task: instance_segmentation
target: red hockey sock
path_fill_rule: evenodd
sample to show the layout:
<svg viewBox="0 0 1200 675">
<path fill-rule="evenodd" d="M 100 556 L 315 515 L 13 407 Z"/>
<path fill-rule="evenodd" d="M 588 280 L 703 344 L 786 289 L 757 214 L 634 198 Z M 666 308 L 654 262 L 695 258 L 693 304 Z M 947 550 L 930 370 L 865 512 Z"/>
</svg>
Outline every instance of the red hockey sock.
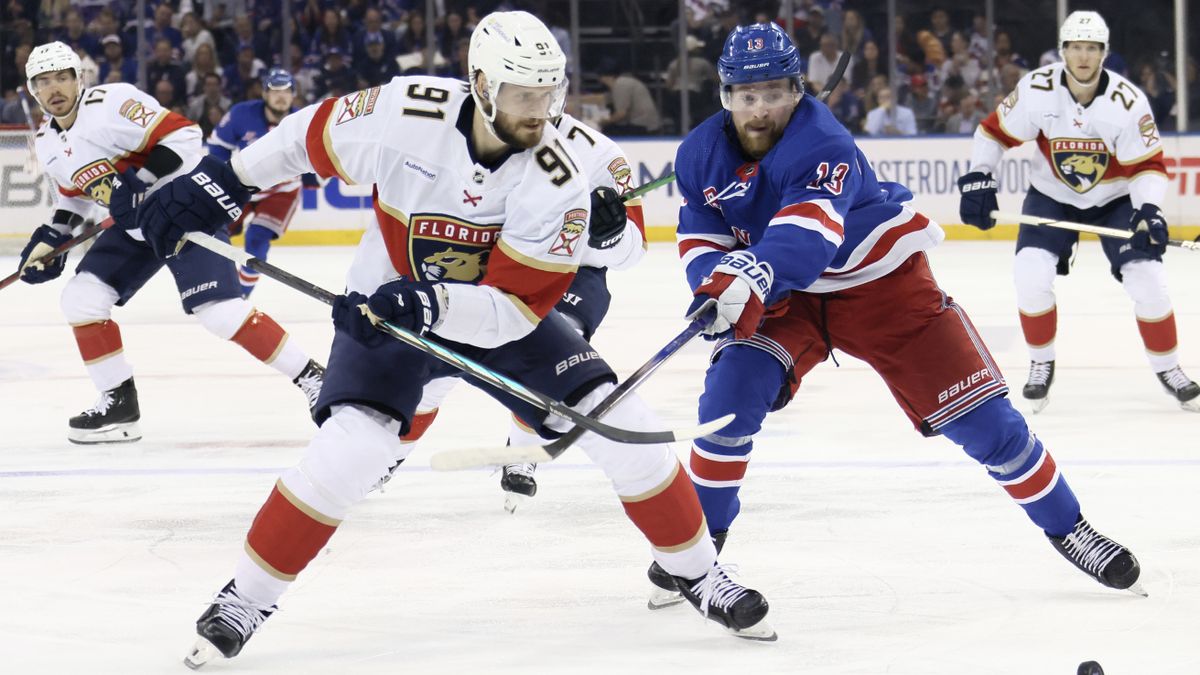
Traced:
<svg viewBox="0 0 1200 675">
<path fill-rule="evenodd" d="M 276 578 L 287 581 L 293 580 L 319 552 L 329 540 L 341 521 L 324 516 L 294 496 L 281 481 L 277 482 L 268 499 L 256 516 L 246 540 L 246 551 L 264 570 Z"/>
<path fill-rule="evenodd" d="M 1038 348 L 1047 346 L 1054 341 L 1056 335 L 1057 309 L 1056 306 L 1037 314 L 1029 314 L 1020 311 L 1020 321 L 1027 346 L 1033 348 Z"/>
<path fill-rule="evenodd" d="M 275 359 L 287 339 L 287 333 L 269 316 L 255 308 L 230 340 L 241 346 L 262 362 L 269 364 Z"/>
<path fill-rule="evenodd" d="M 412 421 L 410 422 L 408 431 L 400 436 L 402 442 L 411 443 L 418 441 L 426 432 L 436 418 L 440 409 L 436 408 L 428 412 L 423 413 L 419 412 L 414 415 Z"/>
<path fill-rule="evenodd" d="M 96 322 L 73 326 L 74 335 L 83 361 L 89 365 L 110 357 L 123 351 L 123 345 L 119 328 L 117 322 L 110 320 Z"/>
<path fill-rule="evenodd" d="M 676 463 L 675 471 L 658 487 L 636 496 L 621 497 L 623 506 L 630 520 L 639 528 L 654 547 L 666 551 L 686 549 L 708 533 L 701 505 L 687 473 Z"/>
<path fill-rule="evenodd" d="M 1162 318 L 1150 320 L 1137 318 L 1138 328 L 1147 351 L 1157 355 L 1168 354 L 1177 348 L 1177 332 L 1174 314 L 1171 312 Z"/>
</svg>

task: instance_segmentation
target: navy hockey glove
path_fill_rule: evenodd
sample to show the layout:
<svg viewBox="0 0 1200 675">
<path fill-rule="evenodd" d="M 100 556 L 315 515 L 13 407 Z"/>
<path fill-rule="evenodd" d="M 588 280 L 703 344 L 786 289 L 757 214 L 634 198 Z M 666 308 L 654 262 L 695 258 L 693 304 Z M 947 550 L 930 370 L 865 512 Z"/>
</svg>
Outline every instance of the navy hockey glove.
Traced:
<svg viewBox="0 0 1200 675">
<path fill-rule="evenodd" d="M 240 217 L 243 205 L 249 200 L 253 190 L 242 184 L 229 164 L 207 154 L 189 174 L 175 178 L 147 197 L 138 211 L 138 223 L 146 239 L 158 257 L 164 259 L 175 254 L 185 232 L 196 231 L 212 234 Z"/>
<path fill-rule="evenodd" d="M 618 244 L 624 235 L 627 218 L 625 205 L 616 191 L 608 187 L 601 186 L 592 191 L 589 230 L 589 246 L 596 249 L 608 249 Z"/>
<path fill-rule="evenodd" d="M 1160 258 L 1165 253 L 1169 234 L 1168 227 L 1159 207 L 1152 204 L 1144 204 L 1137 211 L 1132 214 L 1131 221 L 1134 231 L 1130 241 L 1132 247 Z"/>
<path fill-rule="evenodd" d="M 33 232 L 30 240 L 22 251 L 18 268 L 22 272 L 20 277 L 22 281 L 31 284 L 37 284 L 52 280 L 60 276 L 65 267 L 66 255 L 62 254 L 49 261 L 42 263 L 36 261 L 70 239 L 71 235 L 67 233 L 60 233 L 49 225 L 42 225 Z"/>
<path fill-rule="evenodd" d="M 136 174 L 136 169 L 129 167 L 118 177 L 113 179 L 109 205 L 109 213 L 113 218 L 115 226 L 121 229 L 128 230 L 137 228 L 137 208 L 143 199 L 147 186 Z"/>
<path fill-rule="evenodd" d="M 961 193 L 960 210 L 960 217 L 963 222 L 974 226 L 982 230 L 988 230 L 995 226 L 996 222 L 991 216 L 991 212 L 998 209 L 997 194 L 998 184 L 990 173 L 976 172 L 965 173 L 958 181 L 958 186 Z"/>
<path fill-rule="evenodd" d="M 375 346 L 388 338 L 375 329 L 375 325 L 383 321 L 423 336 L 438 323 L 442 310 L 436 289 L 432 283 L 400 279 L 382 285 L 369 297 L 353 292 L 335 299 L 333 310 L 334 324 L 356 340 L 368 346 Z"/>
<path fill-rule="evenodd" d="M 302 184 L 302 188 L 306 190 L 314 190 L 322 188 L 322 183 L 316 174 L 312 173 L 305 173 L 300 176 Z"/>
<path fill-rule="evenodd" d="M 687 319 L 692 320 L 715 308 L 716 316 L 703 333 L 706 339 L 715 339 L 732 330 L 734 338 L 743 339 L 753 336 L 761 323 L 765 312 L 764 301 L 773 283 L 773 270 L 769 264 L 757 261 L 753 253 L 746 251 L 735 251 L 724 255 L 715 267 L 694 292 L 695 297 L 688 309 Z"/>
</svg>

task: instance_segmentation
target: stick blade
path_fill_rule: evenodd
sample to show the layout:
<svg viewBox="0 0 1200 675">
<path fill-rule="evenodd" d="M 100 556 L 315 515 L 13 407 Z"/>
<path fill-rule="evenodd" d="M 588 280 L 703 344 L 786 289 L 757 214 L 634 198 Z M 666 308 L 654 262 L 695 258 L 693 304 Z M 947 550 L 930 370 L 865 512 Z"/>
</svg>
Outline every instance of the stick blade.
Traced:
<svg viewBox="0 0 1200 675">
<path fill-rule="evenodd" d="M 690 429 L 674 431 L 674 441 L 686 441 L 710 435 L 729 425 L 735 418 L 735 414 L 730 413 L 706 423 L 698 425 Z"/>
</svg>

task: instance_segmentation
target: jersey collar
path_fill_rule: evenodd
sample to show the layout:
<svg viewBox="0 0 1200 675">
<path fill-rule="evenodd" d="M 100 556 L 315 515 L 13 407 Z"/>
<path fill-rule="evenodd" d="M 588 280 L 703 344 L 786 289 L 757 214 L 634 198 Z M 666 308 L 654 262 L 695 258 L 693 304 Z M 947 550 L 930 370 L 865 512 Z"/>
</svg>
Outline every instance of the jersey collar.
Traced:
<svg viewBox="0 0 1200 675">
<path fill-rule="evenodd" d="M 1091 103 L 1095 101 L 1103 96 L 1110 81 L 1109 75 L 1107 69 L 1102 69 L 1101 73 L 1094 97 L 1087 105 L 1079 104 L 1086 108 L 1090 107 Z M 1060 82 L 1062 86 L 1073 100 L 1078 103 L 1068 85 L 1068 77 L 1064 61 L 1063 70 L 1060 74 Z"/>
<path fill-rule="evenodd" d="M 473 117 L 475 110 L 475 104 L 472 96 L 467 96 L 461 108 L 455 125 L 459 132 L 463 135 L 471 161 L 478 165 L 483 167 L 492 172 L 498 170 L 503 163 L 518 151 L 511 147 L 492 162 L 484 162 L 478 156 L 472 138 Z"/>
</svg>

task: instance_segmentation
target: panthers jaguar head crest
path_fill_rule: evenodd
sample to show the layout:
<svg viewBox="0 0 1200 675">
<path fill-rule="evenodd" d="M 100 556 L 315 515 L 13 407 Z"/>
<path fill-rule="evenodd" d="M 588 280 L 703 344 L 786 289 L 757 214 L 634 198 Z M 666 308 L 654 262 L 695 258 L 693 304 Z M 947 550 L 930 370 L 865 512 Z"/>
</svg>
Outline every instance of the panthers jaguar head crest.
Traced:
<svg viewBox="0 0 1200 675">
<path fill-rule="evenodd" d="M 481 279 L 486 271 L 486 265 L 484 258 L 486 252 L 466 253 L 449 248 L 428 256 L 423 259 L 422 271 L 426 279 L 439 281 L 446 280 L 452 281 L 473 282 Z"/>
</svg>

